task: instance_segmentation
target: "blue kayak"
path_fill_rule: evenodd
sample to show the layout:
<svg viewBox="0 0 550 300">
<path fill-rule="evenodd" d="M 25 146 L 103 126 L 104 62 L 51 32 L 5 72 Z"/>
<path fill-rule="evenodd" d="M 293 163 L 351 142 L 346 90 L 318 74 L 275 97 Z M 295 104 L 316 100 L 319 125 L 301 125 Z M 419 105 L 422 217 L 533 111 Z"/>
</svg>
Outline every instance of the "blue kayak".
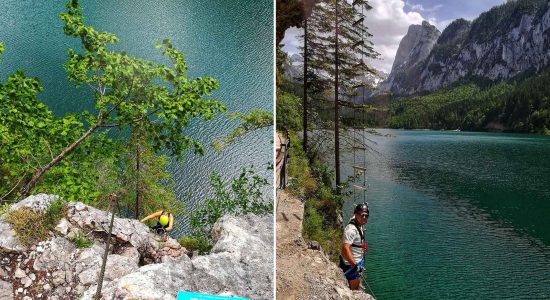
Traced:
<svg viewBox="0 0 550 300">
<path fill-rule="evenodd" d="M 244 298 L 228 296 L 223 296 L 206 294 L 190 292 L 183 291 L 179 291 L 176 300 L 218 300 L 222 299 L 239 300 L 249 300 L 248 298 Z"/>
</svg>

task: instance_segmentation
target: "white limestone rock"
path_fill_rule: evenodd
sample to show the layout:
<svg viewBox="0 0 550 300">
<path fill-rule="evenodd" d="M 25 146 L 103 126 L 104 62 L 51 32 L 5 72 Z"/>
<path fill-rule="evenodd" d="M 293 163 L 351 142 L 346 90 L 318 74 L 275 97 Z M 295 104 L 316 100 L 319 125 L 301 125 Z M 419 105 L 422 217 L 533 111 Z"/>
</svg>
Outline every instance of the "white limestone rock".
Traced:
<svg viewBox="0 0 550 300">
<path fill-rule="evenodd" d="M 0 299 L 7 300 L 12 300 L 14 299 L 13 290 L 13 286 L 11 283 L 0 280 Z"/>
<path fill-rule="evenodd" d="M 0 254 L 3 252 L 11 253 L 18 252 L 26 251 L 27 247 L 23 246 L 19 241 L 16 236 L 16 234 L 9 223 L 8 223 L 0 216 Z"/>
<path fill-rule="evenodd" d="M 30 208 L 36 212 L 43 212 L 49 207 L 51 203 L 60 198 L 57 195 L 39 194 L 36 195 L 32 195 L 16 203 L 11 206 L 10 211 L 11 212 L 18 210 L 25 207 Z"/>
<path fill-rule="evenodd" d="M 273 270 L 274 264 L 272 255 L 273 247 L 273 230 L 272 215 L 261 217 L 250 215 L 242 217 L 224 216 L 215 224 L 212 231 L 213 237 L 216 242 L 210 255 L 196 257 L 192 260 L 185 255 L 175 258 L 165 257 L 163 263 L 147 265 L 142 267 L 137 271 L 105 284 L 103 291 L 103 297 L 118 299 L 173 299 L 179 290 L 186 290 L 212 294 L 219 294 L 248 297 L 254 299 L 273 299 Z M 91 299 L 95 291 L 94 285 L 84 293 L 82 299 Z"/>
</svg>

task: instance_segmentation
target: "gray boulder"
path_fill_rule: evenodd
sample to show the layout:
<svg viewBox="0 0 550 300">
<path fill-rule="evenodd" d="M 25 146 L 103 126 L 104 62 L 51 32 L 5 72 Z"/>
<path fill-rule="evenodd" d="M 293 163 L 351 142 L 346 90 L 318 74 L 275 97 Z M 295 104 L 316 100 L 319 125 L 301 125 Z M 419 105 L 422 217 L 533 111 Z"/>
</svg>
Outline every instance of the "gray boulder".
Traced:
<svg viewBox="0 0 550 300">
<path fill-rule="evenodd" d="M 102 296 L 106 299 L 174 299 L 179 290 L 184 290 L 205 293 L 248 297 L 254 299 L 273 299 L 273 230 L 272 215 L 262 217 L 248 215 L 243 217 L 224 216 L 214 225 L 212 233 L 215 244 L 210 255 L 200 256 L 191 259 L 186 256 L 182 256 L 175 258 L 165 257 L 162 263 L 143 266 L 136 272 L 124 276 L 104 285 Z M 82 299 L 91 299 L 97 287 L 93 286 L 84 293 Z"/>
<path fill-rule="evenodd" d="M 51 203 L 60 197 L 56 195 L 42 194 L 38 194 L 36 195 L 32 195 L 16 203 L 11 206 L 10 211 L 11 212 L 27 207 L 37 212 L 43 212 L 49 207 Z"/>
<path fill-rule="evenodd" d="M 6 300 L 10 300 L 14 299 L 13 294 L 13 286 L 11 283 L 0 280 L 0 299 Z"/>
<path fill-rule="evenodd" d="M 20 243 L 17 238 L 15 232 L 2 216 L 0 219 L 0 253 L 12 253 L 25 251 L 28 249 Z M 12 212 L 24 208 L 30 208 L 37 212 L 44 212 L 49 206 L 51 202 L 59 198 L 60 196 L 43 194 L 30 196 L 12 205 L 9 212 Z"/>
<path fill-rule="evenodd" d="M 75 226 L 81 229 L 85 232 L 108 232 L 111 217 L 110 213 L 106 212 L 84 204 L 80 202 L 75 203 L 71 202 L 66 206 L 67 220 L 71 225 L 69 226 Z M 149 228 L 144 224 L 134 219 L 115 218 L 114 225 L 112 231 L 112 235 L 120 243 L 128 243 L 134 247 L 140 249 L 153 248 L 157 250 L 158 244 L 153 235 L 149 233 Z"/>
<path fill-rule="evenodd" d="M 0 255 L 4 253 L 9 253 L 25 251 L 28 249 L 22 245 L 17 238 L 15 231 L 11 227 L 4 219 L 5 218 L 0 217 Z"/>
</svg>

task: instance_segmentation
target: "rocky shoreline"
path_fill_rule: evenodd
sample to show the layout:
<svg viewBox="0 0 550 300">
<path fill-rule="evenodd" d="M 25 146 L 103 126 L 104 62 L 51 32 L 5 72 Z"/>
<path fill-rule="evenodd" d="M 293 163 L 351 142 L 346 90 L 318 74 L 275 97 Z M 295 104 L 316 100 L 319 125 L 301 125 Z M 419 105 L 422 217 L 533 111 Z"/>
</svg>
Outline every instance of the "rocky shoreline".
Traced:
<svg viewBox="0 0 550 300">
<path fill-rule="evenodd" d="M 145 225 L 134 219 L 115 218 L 102 291 L 102 299 L 174 299 L 179 290 L 248 297 L 256 299 L 273 299 L 273 259 L 271 255 L 273 248 L 273 227 L 271 215 L 262 217 L 248 215 L 243 217 L 225 216 L 219 219 L 211 232 L 215 244 L 210 255 L 188 257 L 188 251 L 172 238 L 164 242 Z M 65 206 L 63 218 L 58 222 L 54 232 L 48 232 L 49 239 L 28 247 L 23 246 L 18 240 L 10 224 L 0 217 L 0 299 L 91 299 L 95 293 L 110 220 L 110 214 L 79 202 L 71 202 Z M 40 194 L 23 200 L 12 206 L 10 212 L 27 207 L 37 212 L 44 212 L 56 196 Z M 94 243 L 88 248 L 78 249 L 72 241 L 78 234 L 87 236 Z"/>
</svg>

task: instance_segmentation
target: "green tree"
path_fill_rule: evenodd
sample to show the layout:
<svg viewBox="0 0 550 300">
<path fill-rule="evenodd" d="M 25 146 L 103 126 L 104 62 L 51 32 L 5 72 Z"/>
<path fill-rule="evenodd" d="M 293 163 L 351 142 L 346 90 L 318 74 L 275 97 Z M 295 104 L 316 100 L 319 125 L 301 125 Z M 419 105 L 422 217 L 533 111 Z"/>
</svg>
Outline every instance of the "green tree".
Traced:
<svg viewBox="0 0 550 300">
<path fill-rule="evenodd" d="M 77 0 L 71 0 L 66 4 L 67 11 L 59 16 L 65 22 L 64 31 L 66 35 L 80 38 L 82 45 L 81 53 L 72 49 L 68 50 L 69 59 L 65 67 L 69 74 L 69 80 L 77 86 L 88 86 L 92 91 L 97 115 L 85 112 L 81 115 L 86 121 L 82 122 L 75 116 L 63 119 L 70 126 L 81 128 L 81 133 L 60 151 L 53 153 L 52 158 L 49 162 L 36 168 L 32 175 L 19 190 L 21 197 L 27 196 L 44 174 L 63 160 L 81 144 L 102 129 L 110 129 L 117 128 L 122 131 L 131 131 L 135 124 L 140 123 L 144 131 L 156 133 L 150 137 L 152 146 L 155 151 L 164 149 L 171 155 L 180 158 L 185 151 L 192 150 L 196 153 L 204 153 L 202 145 L 183 134 L 182 128 L 188 125 L 192 118 L 199 117 L 209 120 L 218 112 L 226 110 L 219 101 L 208 98 L 218 86 L 217 81 L 211 77 L 187 78 L 187 67 L 183 54 L 172 46 L 171 42 L 167 39 L 156 45 L 173 64 L 172 68 L 127 55 L 124 51 L 117 52 L 108 49 L 108 46 L 118 43 L 118 38 L 110 33 L 96 31 L 93 27 L 84 25 L 80 7 Z M 20 73 L 20 88 L 13 97 L 18 98 L 35 95 L 39 88 L 36 82 L 31 82 Z M 8 101 L 6 105 L 10 106 L 13 101 Z"/>
<path fill-rule="evenodd" d="M 254 109 L 245 114 L 241 113 L 228 113 L 227 116 L 233 119 L 236 119 L 240 121 L 240 125 L 234 128 L 232 132 L 220 140 L 215 140 L 213 143 L 214 148 L 218 150 L 218 151 L 222 149 L 225 144 L 230 144 L 236 142 L 244 136 L 249 133 L 259 129 L 269 127 L 273 125 L 273 119 L 274 117 L 272 112 L 264 111 L 260 109 Z"/>
<path fill-rule="evenodd" d="M 214 190 L 214 194 L 213 198 L 205 199 L 203 203 L 195 210 L 191 216 L 191 225 L 195 230 L 197 235 L 201 235 L 206 236 L 211 230 L 214 223 L 222 216 L 226 214 L 241 215 L 250 214 L 263 215 L 273 213 L 273 200 L 266 196 L 262 189 L 268 185 L 268 181 L 256 174 L 253 167 L 250 168 L 243 168 L 240 175 L 232 180 L 230 185 L 222 181 L 222 177 L 217 173 L 213 173 L 210 177 L 210 184 Z"/>
<path fill-rule="evenodd" d="M 37 94 L 43 90 L 38 79 L 25 77 L 23 71 L 19 70 L 9 76 L 5 83 L 0 83 L 0 199 L 13 199 L 18 190 L 31 178 L 31 174 L 45 167 L 49 161 L 55 158 L 55 154 L 61 152 L 82 134 L 84 125 L 80 120 L 84 115 L 68 114 L 62 117 L 57 117 L 43 104 L 38 101 Z M 86 199 L 95 196 L 90 193 L 94 180 L 92 173 L 83 171 L 92 169 L 96 161 L 101 159 L 108 155 L 111 143 L 103 134 L 99 134 L 83 143 L 78 150 L 72 152 L 63 163 L 58 164 L 58 168 L 52 170 L 51 175 L 43 180 L 43 186 L 48 186 L 61 195 L 71 194 L 82 199 Z"/>
<path fill-rule="evenodd" d="M 309 29 L 304 39 L 305 43 L 304 50 L 305 54 L 304 63 L 310 65 L 309 72 L 304 72 L 304 76 L 313 77 L 308 81 L 304 80 L 306 93 L 311 90 L 325 92 L 327 83 L 333 84 L 333 106 L 331 107 L 333 114 L 335 162 L 335 179 L 337 187 L 341 185 L 340 172 L 340 106 L 345 106 L 356 109 L 366 109 L 362 106 L 353 104 L 350 100 L 356 93 L 358 87 L 365 86 L 362 78 L 369 73 L 375 74 L 374 70 L 367 65 L 367 59 L 376 58 L 379 54 L 373 49 L 373 45 L 370 39 L 372 35 L 368 32 L 368 28 L 364 25 L 365 15 L 372 8 L 366 0 L 359 0 L 351 2 L 336 0 L 326 0 L 319 3 L 313 7 L 313 11 L 308 23 Z M 322 96 L 317 98 L 321 100 L 327 99 Z M 308 108 L 304 107 L 303 111 L 307 112 Z M 304 100 L 304 105 L 308 104 Z M 304 119 L 304 129 L 306 121 Z"/>
</svg>

